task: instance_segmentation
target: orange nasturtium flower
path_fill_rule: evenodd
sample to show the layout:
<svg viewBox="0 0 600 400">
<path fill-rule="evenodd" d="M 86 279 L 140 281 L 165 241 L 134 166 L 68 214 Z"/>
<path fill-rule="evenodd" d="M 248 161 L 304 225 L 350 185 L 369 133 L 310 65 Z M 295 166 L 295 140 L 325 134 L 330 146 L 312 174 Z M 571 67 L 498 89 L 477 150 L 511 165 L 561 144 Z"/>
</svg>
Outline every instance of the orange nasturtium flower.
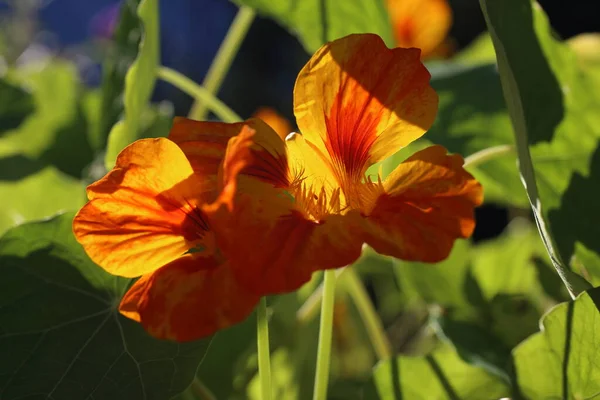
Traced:
<svg viewBox="0 0 600 400">
<path fill-rule="evenodd" d="M 351 35 L 321 47 L 299 74 L 294 91 L 295 114 L 301 134 L 291 134 L 285 139 L 262 121 L 254 118 L 238 125 L 177 119 L 168 138 L 139 140 L 121 152 L 114 169 L 87 189 L 90 201 L 74 219 L 74 234 L 94 261 L 111 273 L 128 277 L 140 277 L 121 300 L 120 312 L 141 323 L 154 336 L 182 341 L 199 338 L 238 322 L 248 316 L 261 296 L 295 290 L 310 279 L 312 272 L 344 266 L 358 259 L 364 242 L 380 253 L 408 260 L 435 262 L 447 257 L 456 238 L 470 237 L 474 228 L 474 208 L 482 202 L 482 186 L 462 168 L 463 160 L 459 155 L 447 155 L 444 148 L 435 145 L 412 155 L 385 179 L 373 181 L 365 177 L 366 169 L 421 136 L 432 125 L 437 109 L 437 96 L 429 84 L 430 75 L 420 61 L 419 49 L 388 49 L 376 34 Z"/>
<path fill-rule="evenodd" d="M 447 35 L 452 23 L 452 12 L 447 0 L 387 0 L 387 5 L 397 46 L 407 48 L 415 47 L 422 50 L 421 57 L 424 59 L 436 54 L 442 55 L 446 52 L 450 51 L 449 44 L 445 42 Z"/>
</svg>

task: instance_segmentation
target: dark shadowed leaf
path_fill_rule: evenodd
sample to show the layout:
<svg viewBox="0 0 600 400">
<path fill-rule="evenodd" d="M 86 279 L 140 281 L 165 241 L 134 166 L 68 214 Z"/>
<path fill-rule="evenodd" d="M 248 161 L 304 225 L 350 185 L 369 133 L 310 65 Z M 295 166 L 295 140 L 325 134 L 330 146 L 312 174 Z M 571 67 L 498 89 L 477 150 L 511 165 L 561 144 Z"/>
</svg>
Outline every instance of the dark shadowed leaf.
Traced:
<svg viewBox="0 0 600 400">
<path fill-rule="evenodd" d="M 250 6 L 262 14 L 273 18 L 297 36 L 308 52 L 312 54 L 325 43 L 353 33 L 377 33 L 391 48 L 394 44 L 390 22 L 384 0 L 348 0 L 344 1 L 330 0 L 281 0 L 277 1 L 263 0 L 235 0 L 238 4 Z"/>
<path fill-rule="evenodd" d="M 0 81 L 0 135 L 4 132 L 18 127 L 21 123 L 35 108 L 32 95 L 21 87 L 7 82 L 3 78 Z"/>
<path fill-rule="evenodd" d="M 121 316 L 116 308 L 130 280 L 109 275 L 89 260 L 70 232 L 73 214 L 65 214 L 46 221 L 23 225 L 9 231 L 0 241 L 0 372 L 0 398 L 8 400 L 41 398 L 58 400 L 97 399 L 167 399 L 183 391 L 191 382 L 197 367 L 206 351 L 209 340 L 180 344 L 155 339 L 146 334 L 140 325 Z"/>
</svg>

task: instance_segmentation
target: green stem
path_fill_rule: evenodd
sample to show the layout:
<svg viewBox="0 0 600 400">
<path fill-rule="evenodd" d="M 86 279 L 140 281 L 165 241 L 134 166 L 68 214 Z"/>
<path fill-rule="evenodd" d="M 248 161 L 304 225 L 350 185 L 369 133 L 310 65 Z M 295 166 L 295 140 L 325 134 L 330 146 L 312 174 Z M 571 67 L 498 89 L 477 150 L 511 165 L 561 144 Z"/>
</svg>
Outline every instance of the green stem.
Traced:
<svg viewBox="0 0 600 400">
<path fill-rule="evenodd" d="M 253 21 L 255 16 L 255 11 L 251 8 L 243 5 L 239 10 L 226 35 L 204 79 L 203 84 L 210 94 L 216 95 L 245 37 L 247 32 Z M 205 120 L 207 115 L 207 109 L 208 105 L 204 99 L 196 99 L 189 113 L 189 117 L 196 120 Z"/>
<path fill-rule="evenodd" d="M 333 325 L 333 319 L 335 295 L 336 274 L 335 270 L 326 270 L 324 273 L 324 283 L 319 334 L 319 340 L 317 354 L 317 360 L 313 400 L 326 400 L 328 387 Z"/>
<path fill-rule="evenodd" d="M 353 268 L 349 267 L 344 275 L 346 282 L 348 292 L 352 298 L 362 319 L 375 351 L 379 360 L 384 360 L 391 359 L 393 354 L 391 345 L 388 339 L 381 321 L 364 287 L 360 278 Z"/>
<path fill-rule="evenodd" d="M 166 67 L 159 67 L 157 71 L 158 78 L 171 84 L 191 96 L 196 100 L 200 100 L 210 108 L 221 121 L 232 123 L 242 121 L 241 117 L 232 110 L 224 103 L 214 96 L 210 91 L 194 82 L 187 77 L 176 71 Z"/>
<path fill-rule="evenodd" d="M 296 319 L 299 324 L 304 324 L 312 320 L 318 313 L 319 307 L 321 303 L 323 295 L 323 283 L 321 283 L 314 291 L 310 296 L 302 305 L 298 310 L 296 314 Z M 343 268 L 339 268 L 335 270 L 336 279 L 349 268 L 345 267 Z"/>
<path fill-rule="evenodd" d="M 269 336 L 268 327 L 267 304 L 266 297 L 262 297 L 258 306 L 257 313 L 257 343 L 259 376 L 261 385 L 262 400 L 271 400 L 271 380 L 270 359 Z"/>
<path fill-rule="evenodd" d="M 514 152 L 514 146 L 510 145 L 499 145 L 484 149 L 472 154 L 464 159 L 464 168 L 473 167 L 500 156 Z"/>
</svg>

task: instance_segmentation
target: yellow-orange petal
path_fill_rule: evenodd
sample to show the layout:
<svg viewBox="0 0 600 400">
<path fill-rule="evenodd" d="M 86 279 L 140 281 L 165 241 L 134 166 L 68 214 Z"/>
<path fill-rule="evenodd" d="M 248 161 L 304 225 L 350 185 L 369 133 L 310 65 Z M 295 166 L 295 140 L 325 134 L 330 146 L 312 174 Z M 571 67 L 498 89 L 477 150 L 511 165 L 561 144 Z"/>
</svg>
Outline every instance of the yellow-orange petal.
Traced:
<svg viewBox="0 0 600 400">
<path fill-rule="evenodd" d="M 205 258 L 190 254 L 179 258 L 151 274 L 143 276 L 131 287 L 122 300 L 120 310 L 123 315 L 141 323 L 150 334 L 158 338 L 184 342 L 200 339 L 244 320 L 252 311 L 260 299 L 237 282 L 229 265 L 211 257 Z"/>
<path fill-rule="evenodd" d="M 422 49 L 421 57 L 426 58 L 431 55 L 443 42 L 447 35 L 452 23 L 452 12 L 447 0 L 387 0 L 387 5 L 396 40 L 397 46 L 407 48 L 414 47 Z"/>
<path fill-rule="evenodd" d="M 456 238 L 468 238 L 472 233 L 475 225 L 474 216 L 474 208 L 483 202 L 483 193 L 481 185 L 462 167 L 463 159 L 458 155 L 448 155 L 442 146 L 432 146 L 414 154 L 394 170 L 384 183 L 385 193 L 379 196 L 364 220 L 364 224 L 367 237 L 366 242 L 374 248 L 377 252 L 406 260 L 429 262 L 437 262 L 447 257 Z"/>
<path fill-rule="evenodd" d="M 268 107 L 262 107 L 257 110 L 253 116 L 255 118 L 257 118 L 263 121 L 271 127 L 279 136 L 283 141 L 292 131 L 292 126 L 290 122 L 284 117 L 272 108 Z"/>
<path fill-rule="evenodd" d="M 243 122 L 230 124 L 229 123 L 197 121 L 181 117 L 176 117 L 170 132 L 168 138 L 179 146 L 188 158 L 195 172 L 203 176 L 216 178 L 221 163 L 224 157 L 228 142 L 233 137 L 237 136 L 247 124 Z"/>
<path fill-rule="evenodd" d="M 134 277 L 149 273 L 182 255 L 191 248 L 203 246 L 209 250 L 212 246 L 207 230 L 206 219 L 198 207 L 216 194 L 206 192 L 206 182 L 193 172 L 189 162 L 176 144 L 165 138 L 138 140 L 119 153 L 114 169 L 87 189 L 89 201 L 77 214 L 73 223 L 73 229 L 76 237 L 92 260 L 112 274 L 130 277 Z"/>
<path fill-rule="evenodd" d="M 420 60 L 420 51 L 416 49 L 388 49 L 378 36 L 371 34 L 357 34 L 342 38 L 325 45 L 316 52 L 299 74 L 294 91 L 294 110 L 299 128 L 306 140 L 312 142 L 325 154 L 329 154 L 339 176 L 361 177 L 370 165 L 386 158 L 422 135 L 433 123 L 437 109 L 438 97 L 429 84 L 430 75 Z"/>
</svg>

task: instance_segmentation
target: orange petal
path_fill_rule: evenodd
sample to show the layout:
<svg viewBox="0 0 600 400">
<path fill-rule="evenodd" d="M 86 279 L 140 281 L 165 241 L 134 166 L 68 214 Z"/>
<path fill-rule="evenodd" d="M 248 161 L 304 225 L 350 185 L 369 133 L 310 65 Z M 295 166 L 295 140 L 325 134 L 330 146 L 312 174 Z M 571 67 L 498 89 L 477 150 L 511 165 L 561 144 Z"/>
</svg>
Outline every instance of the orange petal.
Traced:
<svg viewBox="0 0 600 400">
<path fill-rule="evenodd" d="M 272 108 L 268 107 L 260 107 L 256 112 L 253 117 L 260 119 L 269 125 L 280 137 L 283 141 L 292 131 L 292 126 L 288 120 Z"/>
<path fill-rule="evenodd" d="M 248 202 L 238 206 L 231 220 L 235 223 L 220 224 L 218 229 L 229 229 L 229 233 L 217 234 L 217 239 L 227 238 L 218 245 L 229 260 L 236 277 L 259 295 L 275 294 L 294 291 L 310 280 L 312 273 L 316 271 L 341 267 L 352 263 L 360 256 L 363 240 L 360 228 L 358 215 L 332 215 L 327 217 L 320 223 L 308 220 L 298 212 L 292 211 L 286 214 L 272 212 L 272 208 L 257 206 L 257 202 Z"/>
<path fill-rule="evenodd" d="M 247 123 L 236 123 L 232 124 L 226 123 L 197 121 L 181 117 L 176 117 L 168 137 L 172 141 L 178 144 L 188 158 L 195 172 L 204 176 L 211 176 L 216 177 L 218 172 L 219 167 L 224 157 L 228 142 L 233 137 L 237 136 Z"/>
<path fill-rule="evenodd" d="M 419 59 L 420 52 L 416 49 L 388 49 L 378 36 L 371 34 L 358 34 L 348 36 L 325 45 L 313 56 L 299 74 L 294 91 L 294 109 L 298 125 L 305 139 L 313 143 L 325 154 L 329 154 L 340 178 L 347 176 L 354 178 L 361 177 L 370 165 L 386 158 L 422 135 L 432 125 L 437 109 L 438 97 L 429 84 L 430 75 Z"/>
<path fill-rule="evenodd" d="M 139 140 L 124 149 L 118 156 L 115 168 L 97 182 L 88 187 L 88 196 L 91 201 L 82 208 L 74 219 L 73 228 L 77 240 L 81 243 L 91 259 L 112 274 L 133 277 L 149 273 L 180 256 L 191 248 L 202 246 L 212 248 L 209 235 L 205 235 L 208 228 L 205 217 L 198 206 L 216 195 L 206 191 L 206 182 L 193 173 L 190 163 L 176 144 L 165 138 Z"/>
<path fill-rule="evenodd" d="M 432 54 L 445 39 L 452 24 L 452 12 L 447 0 L 387 0 L 387 5 L 395 36 L 398 47 L 415 47 L 422 50 L 421 57 L 425 58 Z"/>
<path fill-rule="evenodd" d="M 463 169 L 463 158 L 458 155 L 448 155 L 442 146 L 432 146 L 415 154 L 397 167 L 384 182 L 385 193 L 379 196 L 365 219 L 365 229 L 368 235 L 366 242 L 378 252 L 406 260 L 429 262 L 437 262 L 447 257 L 456 238 L 468 238 L 472 233 L 475 225 L 474 216 L 474 208 L 482 203 L 483 197 L 482 187 L 470 174 Z"/>
<path fill-rule="evenodd" d="M 127 291 L 119 307 L 122 314 L 141 323 L 150 334 L 158 338 L 184 342 L 199 339 L 213 334 L 219 330 L 243 321 L 252 311 L 258 302 L 259 297 L 238 284 L 228 264 L 222 263 L 211 257 L 204 258 L 193 255 L 186 255 L 150 274 L 143 276 Z"/>
</svg>

